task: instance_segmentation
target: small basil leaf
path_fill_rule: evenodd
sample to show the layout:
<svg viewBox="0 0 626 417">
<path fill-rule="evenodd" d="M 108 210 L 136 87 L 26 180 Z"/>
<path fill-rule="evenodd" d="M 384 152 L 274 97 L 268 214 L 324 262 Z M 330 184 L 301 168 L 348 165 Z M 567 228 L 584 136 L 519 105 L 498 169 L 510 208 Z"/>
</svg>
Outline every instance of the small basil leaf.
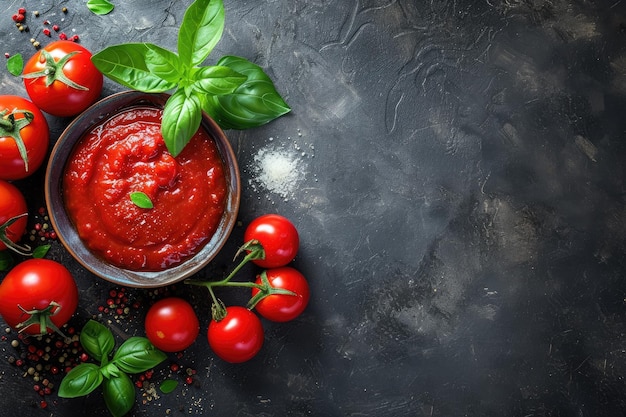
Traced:
<svg viewBox="0 0 626 417">
<path fill-rule="evenodd" d="M 33 255 L 32 253 L 33 258 L 44 258 L 50 249 L 52 245 L 48 244 L 47 245 L 43 245 L 37 246 L 33 251 Z"/>
<path fill-rule="evenodd" d="M 164 107 L 161 126 L 161 132 L 167 148 L 171 155 L 175 157 L 179 154 L 199 128 L 202 115 L 200 101 L 198 97 L 194 94 L 188 96 L 183 89 L 178 89 L 167 101 Z"/>
<path fill-rule="evenodd" d="M 178 83 L 183 76 L 183 70 L 178 55 L 171 51 L 152 44 L 146 44 L 148 50 L 146 54 L 146 66 L 151 73 L 164 80 L 173 83 Z"/>
<path fill-rule="evenodd" d="M 166 354 L 156 348 L 147 338 L 134 336 L 125 341 L 116 352 L 112 360 L 121 371 L 128 373 L 141 373 L 154 367 L 167 358 Z"/>
<path fill-rule="evenodd" d="M 248 78 L 244 75 L 230 68 L 223 66 L 207 66 L 199 69 L 199 71 L 194 74 L 195 82 L 193 85 L 195 89 L 202 93 L 213 95 L 220 95 L 232 93 L 238 87 Z"/>
<path fill-rule="evenodd" d="M 182 63 L 190 68 L 202 63 L 208 56 L 220 39 L 223 33 L 225 17 L 223 0 L 195 0 L 187 9 L 185 13 L 179 30 L 178 39 L 178 52 Z"/>
<path fill-rule="evenodd" d="M 94 320 L 89 320 L 84 326 L 80 334 L 80 342 L 84 349 L 90 356 L 99 361 L 105 363 L 108 361 L 108 357 L 113 350 L 115 345 L 115 341 L 112 333 L 107 327 Z"/>
<path fill-rule="evenodd" d="M 166 394 L 170 393 L 175 390 L 179 383 L 175 380 L 167 379 L 162 382 L 159 386 L 160 391 Z"/>
<path fill-rule="evenodd" d="M 106 379 L 119 376 L 121 372 L 117 366 L 115 365 L 116 364 L 112 362 L 100 367 L 101 372 Z"/>
<path fill-rule="evenodd" d="M 14 261 L 12 257 L 8 252 L 9 251 L 3 251 L 1 252 L 0 253 L 0 271 L 7 271 L 14 263 Z"/>
<path fill-rule="evenodd" d="M 23 64 L 24 64 L 22 55 L 18 53 L 18 54 L 13 55 L 8 59 L 6 63 L 7 69 L 11 74 L 15 76 L 19 76 L 22 72 L 23 68 Z"/>
<path fill-rule="evenodd" d="M 98 366 L 92 363 L 81 363 L 75 367 L 68 373 L 65 376 L 61 382 L 58 392 L 58 396 L 65 398 L 74 398 L 86 395 L 90 393 L 98 387 L 103 382 L 103 376 Z"/>
<path fill-rule="evenodd" d="M 133 203 L 140 208 L 146 209 L 150 209 L 154 207 L 153 203 L 149 197 L 145 193 L 141 192 L 131 192 L 130 194 L 130 198 Z"/>
<path fill-rule="evenodd" d="M 92 56 L 91 60 L 100 72 L 112 80 L 126 87 L 144 92 L 151 93 L 164 92 L 176 87 L 176 83 L 165 80 L 150 72 L 146 60 L 148 52 L 160 48 L 156 46 L 144 43 L 130 43 L 110 46 Z"/>
<path fill-rule="evenodd" d="M 135 390 L 134 385 L 128 375 L 121 373 L 117 376 L 104 380 L 103 387 L 103 396 L 107 407 L 113 417 L 121 417 L 127 414 L 132 408 L 135 402 Z"/>
<path fill-rule="evenodd" d="M 97 15 L 105 15 L 111 12 L 114 8 L 113 4 L 106 0 L 88 0 L 87 5 L 88 9 L 93 13 Z"/>
</svg>

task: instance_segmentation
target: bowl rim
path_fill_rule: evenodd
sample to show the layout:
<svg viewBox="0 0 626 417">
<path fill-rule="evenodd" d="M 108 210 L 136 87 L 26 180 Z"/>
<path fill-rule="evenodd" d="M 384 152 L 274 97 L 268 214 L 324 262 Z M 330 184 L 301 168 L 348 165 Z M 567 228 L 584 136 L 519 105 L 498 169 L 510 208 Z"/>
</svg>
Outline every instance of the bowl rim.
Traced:
<svg viewBox="0 0 626 417">
<path fill-rule="evenodd" d="M 226 204 L 219 225 L 210 240 L 195 255 L 179 264 L 161 271 L 135 271 L 110 264 L 94 254 L 84 245 L 66 211 L 63 199 L 62 176 L 67 162 L 77 143 L 81 141 L 86 131 L 107 120 L 119 111 L 142 105 L 149 105 L 163 108 L 170 95 L 166 93 L 147 93 L 131 90 L 112 94 L 101 99 L 76 117 L 63 131 L 54 145 L 48 160 L 45 175 L 44 193 L 49 218 L 59 240 L 74 259 L 91 273 L 107 281 L 123 286 L 139 288 L 155 288 L 173 284 L 182 281 L 206 267 L 220 251 L 228 239 L 236 223 L 241 199 L 241 182 L 238 162 L 230 142 L 223 131 L 207 113 L 203 112 L 201 124 L 217 145 L 224 167 L 228 189 Z"/>
</svg>

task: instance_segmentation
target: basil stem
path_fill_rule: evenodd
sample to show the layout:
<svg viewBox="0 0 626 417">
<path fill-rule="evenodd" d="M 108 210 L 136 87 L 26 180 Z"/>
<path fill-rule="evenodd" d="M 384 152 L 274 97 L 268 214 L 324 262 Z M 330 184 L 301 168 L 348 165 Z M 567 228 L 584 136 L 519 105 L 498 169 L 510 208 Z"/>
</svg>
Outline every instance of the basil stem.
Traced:
<svg viewBox="0 0 626 417">
<path fill-rule="evenodd" d="M 113 417 L 121 417 L 127 414 L 133 407 L 135 400 L 135 387 L 129 376 L 121 372 L 119 375 L 104 380 L 103 387 L 103 394 L 106 405 Z"/>
</svg>

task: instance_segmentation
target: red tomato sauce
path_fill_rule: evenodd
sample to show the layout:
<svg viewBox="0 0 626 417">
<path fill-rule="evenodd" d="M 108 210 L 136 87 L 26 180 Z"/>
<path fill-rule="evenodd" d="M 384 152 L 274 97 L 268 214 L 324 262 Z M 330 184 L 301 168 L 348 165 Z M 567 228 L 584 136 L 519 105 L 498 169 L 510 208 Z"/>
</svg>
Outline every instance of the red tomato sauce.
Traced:
<svg viewBox="0 0 626 417">
<path fill-rule="evenodd" d="M 148 107 L 133 107 L 122 112 L 96 126 L 79 141 L 65 169 L 63 182 L 64 198 L 67 210 L 82 240 L 93 253 L 113 264 L 127 269 L 139 271 L 159 271 L 176 265 L 193 256 L 209 241 L 218 226 L 225 207 L 227 187 L 223 163 L 215 142 L 202 127 L 175 159 L 168 152 L 160 132 L 162 110 Z M 130 198 L 131 192 L 144 192 L 155 206 L 151 209 L 139 208 Z"/>
</svg>

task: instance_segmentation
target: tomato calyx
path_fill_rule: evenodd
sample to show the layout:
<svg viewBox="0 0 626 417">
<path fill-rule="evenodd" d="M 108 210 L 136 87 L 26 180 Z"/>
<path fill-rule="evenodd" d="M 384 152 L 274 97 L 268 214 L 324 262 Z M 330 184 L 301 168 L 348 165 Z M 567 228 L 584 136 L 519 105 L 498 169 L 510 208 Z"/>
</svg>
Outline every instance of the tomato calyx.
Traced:
<svg viewBox="0 0 626 417">
<path fill-rule="evenodd" d="M 45 85 L 48 86 L 52 85 L 56 80 L 72 88 L 79 90 L 88 91 L 89 88 L 82 86 L 68 78 L 63 71 L 63 68 L 68 61 L 75 55 L 80 53 L 80 51 L 74 51 L 67 54 L 57 61 L 54 58 L 48 51 L 42 50 L 40 55 L 44 58 L 41 63 L 45 62 L 45 66 L 43 70 L 21 75 L 23 78 L 30 79 L 34 79 L 42 77 L 46 77 Z"/>
<path fill-rule="evenodd" d="M 261 282 L 261 286 L 254 285 L 259 289 L 259 292 L 250 299 L 247 304 L 247 308 L 252 310 L 262 299 L 270 295 L 276 294 L 285 295 L 296 296 L 297 294 L 292 291 L 282 288 L 277 288 L 272 286 L 267 276 L 267 272 L 265 269 L 260 275 Z"/>
<path fill-rule="evenodd" d="M 61 310 L 62 306 L 58 303 L 52 300 L 46 308 L 39 310 L 40 309 L 26 310 L 20 305 L 17 306 L 23 313 L 29 316 L 26 320 L 20 323 L 15 326 L 18 333 L 22 333 L 31 326 L 36 325 L 40 325 L 40 334 L 44 335 L 48 333 L 48 329 L 50 329 L 57 333 L 65 339 L 66 337 L 56 325 L 52 322 L 51 317 L 55 316 Z"/>
<path fill-rule="evenodd" d="M 29 172 L 28 161 L 28 157 L 26 147 L 20 133 L 21 129 L 30 124 L 34 120 L 34 115 L 32 112 L 25 110 L 17 110 L 17 109 L 10 112 L 7 110 L 0 112 L 0 137 L 10 137 L 15 141 L 20 155 L 24 163 L 25 171 Z M 22 118 L 16 118 L 16 114 L 23 114 Z"/>
<path fill-rule="evenodd" d="M 30 246 L 26 245 L 20 245 L 14 242 L 9 238 L 8 233 L 8 228 L 19 219 L 28 215 L 28 213 L 24 213 L 17 216 L 11 218 L 7 220 L 4 224 L 0 225 L 0 240 L 7 248 L 12 250 L 17 253 L 24 256 L 32 256 L 32 250 Z"/>
</svg>

